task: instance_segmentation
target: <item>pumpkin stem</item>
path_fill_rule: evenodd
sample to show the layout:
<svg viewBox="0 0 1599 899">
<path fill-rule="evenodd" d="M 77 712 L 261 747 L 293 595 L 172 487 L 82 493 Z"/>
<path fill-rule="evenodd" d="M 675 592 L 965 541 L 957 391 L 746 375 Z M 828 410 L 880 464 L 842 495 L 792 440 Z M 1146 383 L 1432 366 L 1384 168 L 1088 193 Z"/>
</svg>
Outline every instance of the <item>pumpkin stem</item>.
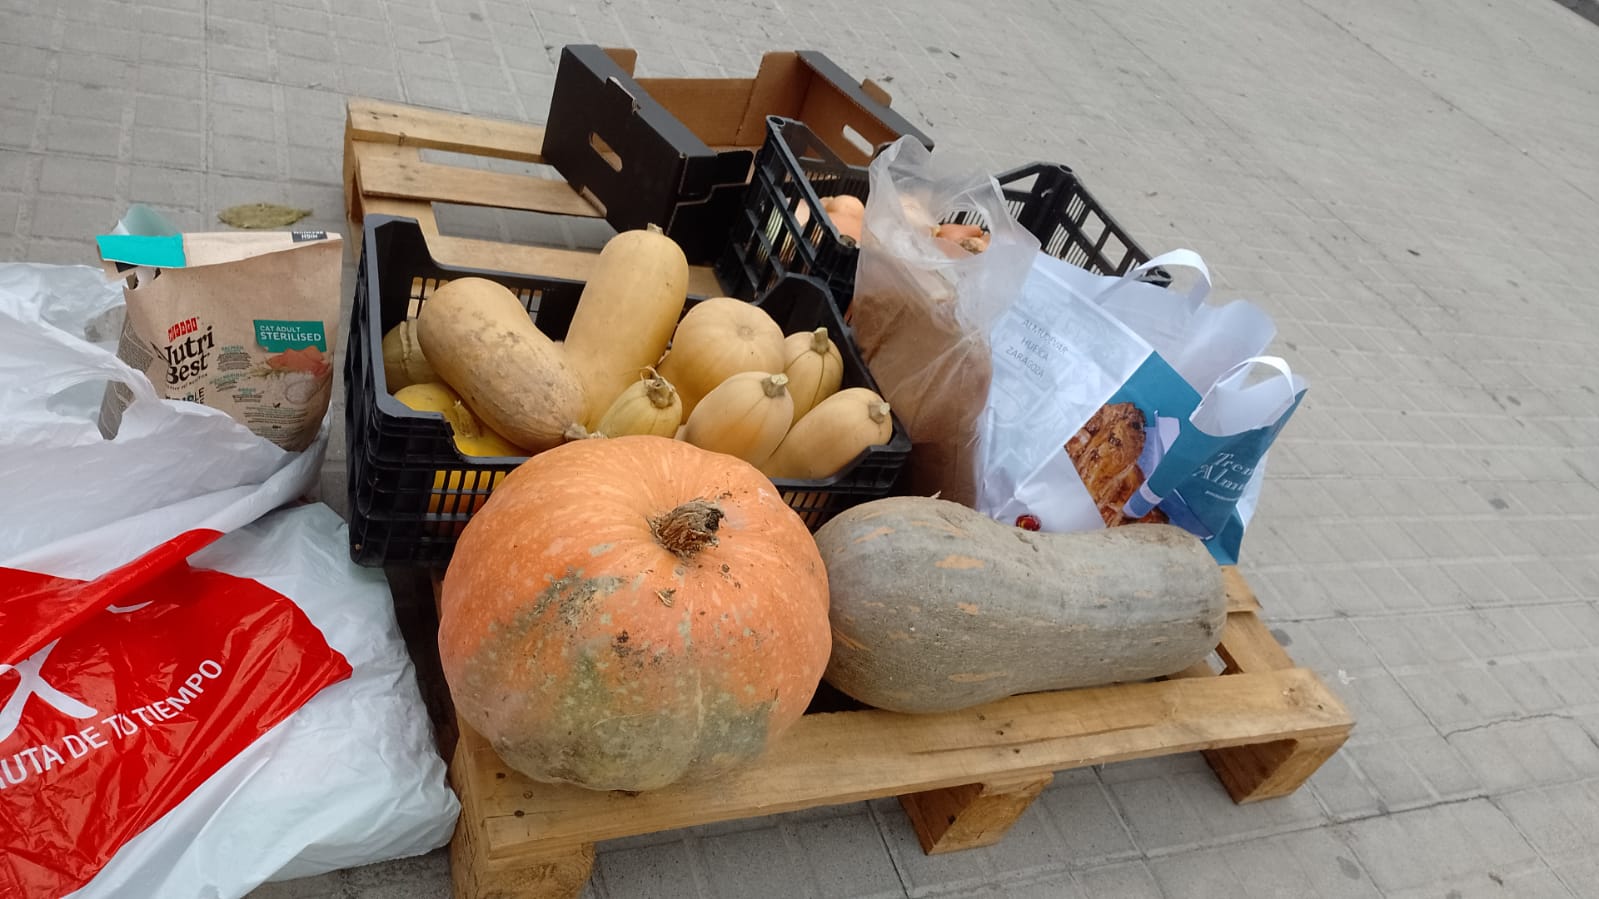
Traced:
<svg viewBox="0 0 1599 899">
<path fill-rule="evenodd" d="M 785 393 L 789 378 L 784 373 L 779 373 L 770 375 L 761 382 L 765 395 L 770 398 L 777 398 Z"/>
<path fill-rule="evenodd" d="M 589 432 L 580 422 L 573 422 L 567 426 L 563 433 L 564 439 L 570 441 L 604 437 L 605 435 L 598 432 Z"/>
<path fill-rule="evenodd" d="M 662 234 L 663 232 L 660 226 L 653 223 L 650 223 L 645 226 L 647 231 L 652 234 Z"/>
<path fill-rule="evenodd" d="M 828 332 L 825 327 L 819 327 L 812 332 L 811 351 L 827 356 L 831 343 Z"/>
<path fill-rule="evenodd" d="M 724 515 L 718 504 L 713 501 L 695 498 L 662 515 L 658 516 L 649 521 L 652 531 L 658 543 L 684 561 L 690 560 L 704 547 L 717 545 L 716 532 Z"/>
<path fill-rule="evenodd" d="M 889 403 L 885 402 L 869 404 L 868 409 L 868 414 L 873 422 L 880 424 L 889 418 L 891 408 Z"/>
</svg>

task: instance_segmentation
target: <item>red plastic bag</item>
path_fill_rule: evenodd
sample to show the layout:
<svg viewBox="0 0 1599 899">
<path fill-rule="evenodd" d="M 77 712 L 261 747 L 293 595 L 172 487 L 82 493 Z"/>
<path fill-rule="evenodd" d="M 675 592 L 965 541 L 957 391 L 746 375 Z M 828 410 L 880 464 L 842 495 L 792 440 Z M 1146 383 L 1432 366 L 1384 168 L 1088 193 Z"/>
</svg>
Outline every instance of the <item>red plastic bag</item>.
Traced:
<svg viewBox="0 0 1599 899">
<path fill-rule="evenodd" d="M 59 896 L 84 886 L 126 842 L 182 802 L 197 786 L 324 688 L 350 677 L 351 667 L 293 601 L 253 580 L 187 566 L 186 555 L 218 536 L 213 531 L 185 532 L 133 562 L 88 583 L 0 566 L 0 661 L 0 694 L 0 847 L 0 896 Z"/>
</svg>

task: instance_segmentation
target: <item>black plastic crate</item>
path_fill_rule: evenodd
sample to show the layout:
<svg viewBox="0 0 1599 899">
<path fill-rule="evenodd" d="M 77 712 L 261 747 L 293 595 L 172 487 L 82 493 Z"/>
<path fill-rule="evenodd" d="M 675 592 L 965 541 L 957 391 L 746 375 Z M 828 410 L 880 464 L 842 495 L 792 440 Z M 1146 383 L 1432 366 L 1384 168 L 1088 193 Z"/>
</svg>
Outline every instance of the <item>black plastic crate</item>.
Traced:
<svg viewBox="0 0 1599 899">
<path fill-rule="evenodd" d="M 346 356 L 346 430 L 351 557 L 360 565 L 444 565 L 448 561 L 460 532 L 502 477 L 526 460 L 524 456 L 495 459 L 462 456 L 454 446 L 451 430 L 440 414 L 411 410 L 385 390 L 381 337 L 407 317 L 414 316 L 433 290 L 454 277 L 475 276 L 493 279 L 517 293 L 540 329 L 557 340 L 565 336 L 582 290 L 582 282 L 441 265 L 433 261 L 421 230 L 414 219 L 373 215 L 366 219 Z M 869 448 L 839 474 L 822 480 L 775 480 L 786 501 L 813 530 L 844 509 L 889 494 L 911 450 L 909 435 L 896 417 L 890 444 Z M 756 302 L 789 334 L 826 326 L 844 358 L 843 387 L 878 388 L 861 359 L 850 330 L 821 282 L 795 275 L 780 282 Z M 690 307 L 704 298 L 690 297 Z"/>
<path fill-rule="evenodd" d="M 806 121 L 849 162 L 867 162 L 873 148 L 911 134 L 931 149 L 933 140 L 889 107 L 887 93 L 870 81 L 858 82 L 818 51 L 778 51 L 765 54 L 754 79 L 633 78 L 635 52 L 588 45 L 567 45 L 562 50 L 545 129 L 541 155 L 570 185 L 600 203 L 608 222 L 619 231 L 658 225 L 679 244 L 692 264 L 708 264 L 716 260 L 742 202 L 755 156 L 765 141 L 765 117 L 779 114 Z"/>
<path fill-rule="evenodd" d="M 847 309 L 852 298 L 859 250 L 835 229 L 821 208 L 821 198 L 848 193 L 864 202 L 868 194 L 868 169 L 844 162 L 802 122 L 775 116 L 768 118 L 768 138 L 757 157 L 754 174 L 726 246 L 714 265 L 719 278 L 734 296 L 750 299 L 788 275 L 806 274 L 826 282 L 841 309 Z M 1039 239 L 1043 251 L 1098 274 L 1122 274 L 1150 258 L 1094 199 L 1069 167 L 1057 164 L 1035 163 L 995 175 L 1015 220 Z M 949 221 L 965 222 L 964 213 Z M 1160 284 L 1161 276 L 1148 278 Z"/>
</svg>

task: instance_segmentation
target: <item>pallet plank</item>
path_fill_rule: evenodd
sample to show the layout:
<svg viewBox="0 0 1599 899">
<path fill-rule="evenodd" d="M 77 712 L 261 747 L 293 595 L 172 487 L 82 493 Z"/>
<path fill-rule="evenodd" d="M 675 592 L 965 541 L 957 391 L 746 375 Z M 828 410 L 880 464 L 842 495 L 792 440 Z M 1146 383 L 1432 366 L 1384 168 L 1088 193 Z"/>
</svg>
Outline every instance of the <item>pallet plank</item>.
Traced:
<svg viewBox="0 0 1599 899">
<path fill-rule="evenodd" d="M 366 98 L 353 98 L 347 102 L 347 136 L 352 141 L 394 144 L 429 148 L 543 164 L 542 147 L 544 128 L 540 126 L 422 108 Z"/>
<path fill-rule="evenodd" d="M 1235 565 L 1221 566 L 1226 593 L 1228 613 L 1250 611 L 1259 613 L 1262 608 L 1252 589 Z"/>
<path fill-rule="evenodd" d="M 1230 612 L 1222 637 L 1216 651 L 1225 663 L 1229 672 L 1254 672 L 1286 669 L 1294 666 L 1293 661 L 1257 614 L 1253 612 Z"/>
<path fill-rule="evenodd" d="M 593 273 L 599 254 L 589 251 L 506 243 L 441 234 L 431 204 L 423 201 L 381 197 L 367 197 L 364 203 L 367 214 L 384 214 L 414 218 L 419 222 L 430 250 L 438 262 L 445 265 L 511 272 L 535 272 L 545 277 L 587 282 Z M 689 266 L 689 293 L 707 296 L 720 296 L 722 291 L 713 270 L 704 266 Z"/>
<path fill-rule="evenodd" d="M 509 846 L 535 852 L 690 825 L 951 787 L 999 779 L 1013 781 L 1075 767 L 1197 750 L 1310 737 L 1340 737 L 1352 725 L 1347 711 L 1311 671 L 1290 670 L 1145 683 L 1019 696 L 962 712 L 915 716 L 873 710 L 807 715 L 779 741 L 762 761 L 703 787 L 679 786 L 632 796 L 533 782 L 507 769 L 482 737 L 463 731 L 465 775 L 487 787 L 472 812 L 484 816 L 492 855 Z"/>
<path fill-rule="evenodd" d="M 521 210 L 589 218 L 601 218 L 604 214 L 564 181 L 514 173 L 498 172 L 420 160 L 417 149 L 390 144 L 362 142 L 354 144 L 362 194 L 368 197 L 387 197 Z"/>
</svg>

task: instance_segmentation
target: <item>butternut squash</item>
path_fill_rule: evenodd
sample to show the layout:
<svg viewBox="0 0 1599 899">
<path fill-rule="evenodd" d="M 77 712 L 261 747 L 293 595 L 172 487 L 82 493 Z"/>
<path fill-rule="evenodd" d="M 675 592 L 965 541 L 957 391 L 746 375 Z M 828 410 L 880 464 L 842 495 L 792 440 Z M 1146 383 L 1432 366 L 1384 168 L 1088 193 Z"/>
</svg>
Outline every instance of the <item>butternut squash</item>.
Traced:
<svg viewBox="0 0 1599 899">
<path fill-rule="evenodd" d="M 851 388 L 833 394 L 796 422 L 770 457 L 758 467 L 773 479 L 815 479 L 831 477 L 840 471 L 868 447 L 888 443 L 893 427 L 889 404 L 868 388 Z"/>
<path fill-rule="evenodd" d="M 796 423 L 819 403 L 838 391 L 842 380 L 843 364 L 841 353 L 824 326 L 813 331 L 793 334 L 785 339 L 785 365 L 783 370 L 789 379 L 789 390 L 794 398 Z"/>
<path fill-rule="evenodd" d="M 677 389 L 682 400 L 685 418 L 691 416 L 701 399 L 733 375 L 742 372 L 774 373 L 784 371 L 784 337 L 780 327 L 759 307 L 736 299 L 723 297 L 708 299 L 695 305 L 683 316 L 672 337 L 671 349 L 659 367 L 659 373 Z"/>
<path fill-rule="evenodd" d="M 582 418 L 585 400 L 583 387 L 563 352 L 537 328 L 517 297 L 499 284 L 479 277 L 458 278 L 438 287 L 422 307 L 416 323 L 422 350 L 442 379 L 459 393 L 468 407 L 492 429 L 533 454 L 560 444 L 568 426 Z"/>
<path fill-rule="evenodd" d="M 859 244 L 863 231 L 865 208 L 863 202 L 852 195 L 841 194 L 822 198 L 822 207 L 845 246 L 853 247 Z"/>
<path fill-rule="evenodd" d="M 623 391 L 636 381 L 639 369 L 659 363 L 682 313 L 686 298 L 688 267 L 683 251 L 653 224 L 648 230 L 625 231 L 608 240 L 599 255 L 592 276 L 583 289 L 565 340 L 566 355 L 585 391 L 584 425 L 593 428 Z"/>
<path fill-rule="evenodd" d="M 792 420 L 792 400 L 786 388 L 787 378 L 784 374 L 748 371 L 734 374 L 708 394 L 689 417 L 684 427 L 683 440 L 698 447 L 735 456 L 758 468 L 782 442 Z"/>
<path fill-rule="evenodd" d="M 411 385 L 439 382 L 439 377 L 428 362 L 417 340 L 415 319 L 406 319 L 386 333 L 381 341 L 386 387 L 391 396 L 401 389 Z"/>
<path fill-rule="evenodd" d="M 682 423 L 682 403 L 674 387 L 652 369 L 646 368 L 639 374 L 643 376 L 622 392 L 598 421 L 594 432 L 607 437 L 617 437 L 629 435 L 651 435 L 672 438 Z"/>
<path fill-rule="evenodd" d="M 814 534 L 829 577 L 833 652 L 825 675 L 829 683 L 864 703 L 897 712 L 928 713 L 957 710 L 1015 694 L 1142 680 L 1177 672 L 1203 659 L 1218 643 L 1227 612 L 1222 572 L 1199 539 L 1170 524 L 1139 524 L 1071 534 L 1035 533 L 1000 523 L 957 503 L 922 497 L 892 497 L 863 504 L 841 512 Z"/>
</svg>

